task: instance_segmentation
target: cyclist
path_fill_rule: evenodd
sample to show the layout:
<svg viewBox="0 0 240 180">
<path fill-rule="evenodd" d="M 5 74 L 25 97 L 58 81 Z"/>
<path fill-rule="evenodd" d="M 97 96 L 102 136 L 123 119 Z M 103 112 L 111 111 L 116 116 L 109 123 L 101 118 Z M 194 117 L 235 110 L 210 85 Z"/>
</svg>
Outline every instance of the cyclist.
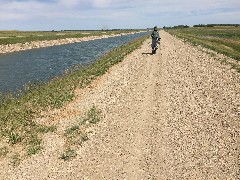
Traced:
<svg viewBox="0 0 240 180">
<path fill-rule="evenodd" d="M 156 54 L 156 50 L 158 49 L 158 44 L 160 44 L 160 37 L 159 33 L 157 29 L 157 26 L 155 26 L 153 32 L 151 33 L 152 41 L 152 53 L 155 54 Z"/>
</svg>

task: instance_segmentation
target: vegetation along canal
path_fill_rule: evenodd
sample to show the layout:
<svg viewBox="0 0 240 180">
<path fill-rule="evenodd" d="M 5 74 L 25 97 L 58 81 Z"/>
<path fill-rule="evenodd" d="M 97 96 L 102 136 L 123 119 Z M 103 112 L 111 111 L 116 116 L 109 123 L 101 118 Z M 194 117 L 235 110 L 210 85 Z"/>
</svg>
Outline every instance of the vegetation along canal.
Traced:
<svg viewBox="0 0 240 180">
<path fill-rule="evenodd" d="M 0 93 L 4 94 L 8 92 L 15 92 L 22 89 L 24 85 L 31 83 L 38 82 L 45 82 L 53 78 L 61 75 L 68 69 L 70 69 L 77 65 L 86 66 L 96 61 L 100 56 L 114 48 L 122 45 L 129 42 L 134 39 L 143 36 L 147 34 L 147 32 L 139 33 L 114 37 L 83 42 L 71 44 L 50 47 L 17 52 L 6 54 L 0 54 Z"/>
</svg>

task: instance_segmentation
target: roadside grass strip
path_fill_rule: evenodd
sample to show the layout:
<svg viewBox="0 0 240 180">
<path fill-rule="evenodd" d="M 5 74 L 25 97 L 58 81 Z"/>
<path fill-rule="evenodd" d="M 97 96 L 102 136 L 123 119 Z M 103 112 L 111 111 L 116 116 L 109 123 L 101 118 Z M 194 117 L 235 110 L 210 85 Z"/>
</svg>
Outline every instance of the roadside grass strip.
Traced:
<svg viewBox="0 0 240 180">
<path fill-rule="evenodd" d="M 238 27 L 203 27 L 199 28 L 193 27 L 195 28 L 174 29 L 172 29 L 166 30 L 171 34 L 176 36 L 179 38 L 189 42 L 193 45 L 199 45 L 206 48 L 210 49 L 218 53 L 224 54 L 225 55 L 238 61 L 240 61 L 240 28 Z M 235 64 L 230 64 L 233 68 L 240 72 L 240 67 Z"/>
</svg>

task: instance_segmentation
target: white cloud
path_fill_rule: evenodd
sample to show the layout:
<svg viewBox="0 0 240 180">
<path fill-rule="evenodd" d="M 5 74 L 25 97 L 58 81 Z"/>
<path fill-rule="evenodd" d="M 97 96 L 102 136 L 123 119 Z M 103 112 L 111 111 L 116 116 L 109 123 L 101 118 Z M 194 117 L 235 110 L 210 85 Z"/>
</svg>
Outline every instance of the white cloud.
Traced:
<svg viewBox="0 0 240 180">
<path fill-rule="evenodd" d="M 98 7 L 102 8 L 103 7 L 107 7 L 110 3 L 112 1 L 108 0 L 93 0 L 92 2 L 94 7 L 95 7 L 99 8 Z"/>
<path fill-rule="evenodd" d="M 59 6 L 63 8 L 71 8 L 75 9 L 75 8 L 80 6 L 80 7 L 84 5 L 89 4 L 89 1 L 87 0 L 57 0 L 56 6 Z"/>
<path fill-rule="evenodd" d="M 24 20 L 28 18 L 29 17 L 23 14 L 18 14 L 6 13 L 4 14 L 0 14 L 0 22 L 4 20 L 5 21 L 10 21 L 14 19 L 15 20 Z"/>
<path fill-rule="evenodd" d="M 99 28 L 99 22 L 104 22 L 113 28 L 119 28 L 111 26 L 118 26 L 122 28 L 137 28 L 155 25 L 156 21 L 164 25 L 169 24 L 177 25 L 183 23 L 187 24 L 202 23 L 211 21 L 213 23 L 215 22 L 220 23 L 221 21 L 232 23 L 240 23 L 240 16 L 237 16 L 240 8 L 240 0 L 183 0 L 169 0 L 167 1 L 155 0 L 80 0 L 1 0 L 0 11 L 0 21 L 8 26 L 8 29 L 11 29 L 11 25 L 21 21 L 29 25 L 25 27 L 30 27 L 32 23 L 38 20 L 52 22 L 51 26 L 62 26 L 63 30 L 66 25 L 71 26 L 70 22 L 71 23 L 75 23 L 72 26 L 78 25 L 79 26 L 83 26 L 91 24 L 91 27 Z M 225 20 L 224 15 L 229 18 Z M 232 17 L 228 14 L 235 14 Z M 18 27 L 22 29 L 23 27 Z"/>
<path fill-rule="evenodd" d="M 137 1 L 135 0 L 130 1 L 128 0 L 90 0 L 91 4 L 95 7 L 98 8 L 107 8 L 114 9 L 124 7 L 128 7 L 135 2 Z"/>
</svg>

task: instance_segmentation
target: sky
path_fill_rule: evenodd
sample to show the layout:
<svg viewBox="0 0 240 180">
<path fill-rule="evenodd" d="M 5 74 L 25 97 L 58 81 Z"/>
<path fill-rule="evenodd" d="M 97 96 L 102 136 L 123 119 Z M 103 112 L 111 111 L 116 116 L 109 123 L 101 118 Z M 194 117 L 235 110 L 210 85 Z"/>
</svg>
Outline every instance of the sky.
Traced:
<svg viewBox="0 0 240 180">
<path fill-rule="evenodd" d="M 165 26 L 186 25 L 191 26 L 197 24 L 240 24 L 240 0 L 0 0 L 0 30 L 82 30 L 119 29 L 140 29 L 151 28 L 155 26 L 161 27 Z"/>
</svg>

